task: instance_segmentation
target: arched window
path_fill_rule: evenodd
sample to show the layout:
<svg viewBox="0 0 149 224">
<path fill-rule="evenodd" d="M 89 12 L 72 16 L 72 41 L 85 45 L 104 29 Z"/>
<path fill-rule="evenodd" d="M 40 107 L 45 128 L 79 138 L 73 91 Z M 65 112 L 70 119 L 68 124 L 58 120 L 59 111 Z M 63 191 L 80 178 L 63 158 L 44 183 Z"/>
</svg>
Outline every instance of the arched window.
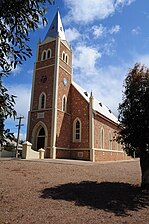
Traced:
<svg viewBox="0 0 149 224">
<path fill-rule="evenodd" d="M 64 95 L 62 99 L 62 111 L 65 112 L 67 111 L 67 99 L 65 95 Z"/>
<path fill-rule="evenodd" d="M 80 142 L 81 140 L 81 122 L 79 118 L 76 118 L 73 123 L 73 141 L 76 142 Z"/>
<path fill-rule="evenodd" d="M 104 129 L 102 127 L 101 129 L 100 133 L 101 132 L 100 134 L 101 138 L 100 136 L 101 141 L 101 145 L 100 143 L 101 149 L 104 149 Z"/>
<path fill-rule="evenodd" d="M 68 55 L 66 53 L 65 58 L 65 62 L 68 63 Z"/>
<path fill-rule="evenodd" d="M 112 150 L 112 135 L 110 130 L 109 133 L 109 150 Z"/>
<path fill-rule="evenodd" d="M 65 61 L 65 52 L 63 50 L 62 56 L 62 60 Z"/>
<path fill-rule="evenodd" d="M 38 108 L 41 109 L 45 109 L 46 105 L 46 94 L 45 93 L 41 93 L 39 97 L 39 104 Z"/>
<path fill-rule="evenodd" d="M 44 148 L 45 146 L 45 131 L 43 127 L 42 126 L 39 130 L 37 137 L 37 150 L 41 148 Z"/>
<path fill-rule="evenodd" d="M 46 52 L 45 49 L 42 53 L 42 60 L 46 60 Z"/>
<path fill-rule="evenodd" d="M 47 52 L 47 59 L 51 58 L 52 54 L 51 49 L 48 49 Z"/>
</svg>

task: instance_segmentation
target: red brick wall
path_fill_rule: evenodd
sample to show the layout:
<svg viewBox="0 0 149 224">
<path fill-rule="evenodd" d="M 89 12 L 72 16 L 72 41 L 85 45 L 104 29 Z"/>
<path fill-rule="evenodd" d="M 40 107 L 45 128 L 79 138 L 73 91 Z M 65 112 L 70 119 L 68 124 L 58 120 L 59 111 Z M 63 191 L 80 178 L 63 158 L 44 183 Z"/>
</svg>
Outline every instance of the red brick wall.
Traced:
<svg viewBox="0 0 149 224">
<path fill-rule="evenodd" d="M 130 158 L 122 151 L 123 152 L 117 152 L 111 151 L 113 152 L 109 151 L 110 152 L 106 151 L 95 150 L 95 162 L 106 161 L 113 161 L 122 160 L 126 160 Z"/>
<path fill-rule="evenodd" d="M 65 113 L 61 111 L 58 111 L 57 116 L 58 114 L 57 119 L 57 128 L 56 143 L 56 147 L 69 148 L 70 148 L 71 131 L 71 118 L 70 114 Z"/>
<path fill-rule="evenodd" d="M 101 148 L 101 128 L 105 129 L 104 130 L 104 149 L 109 149 L 109 132 L 111 132 L 112 144 L 112 150 L 117 150 L 117 143 L 118 142 L 114 141 L 114 138 L 116 134 L 117 129 L 117 125 L 108 121 L 100 116 L 99 115 L 95 115 L 94 126 L 95 129 L 94 134 L 94 143 L 95 148 Z M 121 150 L 121 148 L 119 145 L 119 149 Z"/>
<path fill-rule="evenodd" d="M 71 141 L 71 148 L 89 148 L 89 105 L 88 103 L 80 94 L 75 88 L 72 84 L 71 89 L 71 115 L 72 119 L 71 124 L 72 122 L 71 129 L 71 134 L 72 132 Z M 73 124 L 74 120 L 78 117 L 81 121 L 82 126 L 81 135 L 81 142 L 73 142 Z"/>
</svg>

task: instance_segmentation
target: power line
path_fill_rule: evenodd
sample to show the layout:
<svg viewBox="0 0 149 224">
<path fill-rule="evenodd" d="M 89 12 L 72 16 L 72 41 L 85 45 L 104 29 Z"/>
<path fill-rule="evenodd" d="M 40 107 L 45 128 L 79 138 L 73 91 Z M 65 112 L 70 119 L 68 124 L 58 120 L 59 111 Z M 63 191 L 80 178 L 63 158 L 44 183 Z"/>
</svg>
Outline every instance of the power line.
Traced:
<svg viewBox="0 0 149 224">
<path fill-rule="evenodd" d="M 21 116 L 17 118 L 19 120 L 19 124 L 15 126 L 18 127 L 18 132 L 17 139 L 16 152 L 16 158 L 18 158 L 18 148 L 19 144 L 20 132 L 21 126 L 25 125 L 23 124 L 21 124 L 21 122 L 24 117 L 25 116 Z"/>
</svg>

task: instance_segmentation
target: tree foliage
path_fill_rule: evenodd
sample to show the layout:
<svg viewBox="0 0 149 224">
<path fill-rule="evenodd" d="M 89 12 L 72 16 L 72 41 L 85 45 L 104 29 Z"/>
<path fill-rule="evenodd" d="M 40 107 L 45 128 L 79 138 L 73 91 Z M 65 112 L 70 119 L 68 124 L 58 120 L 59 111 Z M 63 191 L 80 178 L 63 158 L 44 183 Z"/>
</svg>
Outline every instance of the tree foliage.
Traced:
<svg viewBox="0 0 149 224">
<path fill-rule="evenodd" d="M 39 28 L 39 24 L 42 22 L 44 26 L 47 22 L 45 15 L 47 3 L 53 4 L 55 0 L 0 0 L 0 143 L 2 143 L 4 139 L 9 136 L 10 138 L 10 134 L 9 129 L 5 130 L 4 125 L 4 120 L 10 117 L 16 117 L 16 111 L 14 110 L 15 98 L 13 95 L 9 95 L 7 88 L 3 86 L 2 80 L 3 76 L 9 75 L 11 70 L 16 68 L 17 65 L 20 64 L 32 55 L 32 51 L 29 45 L 29 35 L 30 31 L 34 31 Z"/>
<path fill-rule="evenodd" d="M 9 132 L 11 131 L 8 129 L 5 130 L 4 127 L 4 121 L 9 117 L 15 117 L 16 115 L 16 111 L 14 109 L 15 100 L 15 96 L 14 95 L 10 95 L 8 94 L 8 90 L 4 87 L 2 83 L 1 76 L 0 77 L 0 144 L 2 144 L 6 138 L 10 138 L 9 139 L 13 138 L 13 134 Z"/>
<path fill-rule="evenodd" d="M 148 150 L 149 142 L 149 69 L 139 64 L 136 64 L 129 72 L 125 80 L 123 96 L 122 102 L 119 106 L 119 124 L 120 130 L 118 138 L 118 141 L 122 143 L 124 147 L 125 150 L 132 154 L 133 151 L 137 152 L 140 156 L 140 153 L 144 153 Z"/>
<path fill-rule="evenodd" d="M 46 3 L 48 2 L 51 4 L 55 1 L 51 0 L 0 0 L 0 66 L 2 74 L 8 74 L 12 68 L 16 68 L 17 64 L 22 64 L 22 61 L 31 56 L 32 54 L 31 48 L 27 44 L 29 40 L 29 31 L 35 31 L 38 27 L 42 20 L 43 25 L 47 23 L 47 21 L 44 15 L 46 11 Z"/>
</svg>

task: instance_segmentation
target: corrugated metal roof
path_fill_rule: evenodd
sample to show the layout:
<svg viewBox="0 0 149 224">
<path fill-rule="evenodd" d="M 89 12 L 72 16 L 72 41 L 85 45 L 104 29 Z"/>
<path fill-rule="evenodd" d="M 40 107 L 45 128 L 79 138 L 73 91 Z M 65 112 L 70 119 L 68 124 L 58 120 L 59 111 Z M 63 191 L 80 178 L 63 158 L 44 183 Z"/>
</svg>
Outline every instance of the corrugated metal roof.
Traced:
<svg viewBox="0 0 149 224">
<path fill-rule="evenodd" d="M 93 110 L 98 112 L 107 118 L 116 123 L 118 123 L 118 121 L 117 117 L 113 114 L 111 110 L 100 101 L 98 100 L 94 97 L 93 106 Z M 73 81 L 72 84 L 78 91 L 89 104 L 89 102 L 90 94 L 77 84 Z"/>
</svg>

